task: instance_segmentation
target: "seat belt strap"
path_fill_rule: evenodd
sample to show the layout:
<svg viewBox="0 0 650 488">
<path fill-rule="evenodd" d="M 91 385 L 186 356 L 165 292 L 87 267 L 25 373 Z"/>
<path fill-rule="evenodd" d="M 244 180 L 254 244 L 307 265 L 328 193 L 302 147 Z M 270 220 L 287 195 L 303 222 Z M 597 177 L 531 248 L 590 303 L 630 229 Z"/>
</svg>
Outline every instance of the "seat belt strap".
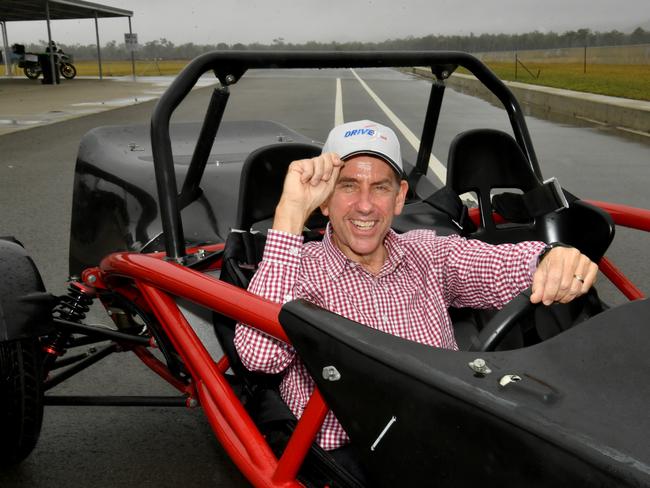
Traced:
<svg viewBox="0 0 650 488">
<path fill-rule="evenodd" d="M 554 177 L 547 180 L 541 185 L 523 194 L 518 194 L 507 192 L 492 196 L 492 205 L 496 212 L 510 222 L 523 223 L 528 222 L 536 217 L 554 212 L 558 212 L 569 207 L 569 200 L 574 201 L 575 197 L 563 191 L 557 179 Z"/>
<path fill-rule="evenodd" d="M 462 235 L 466 236 L 477 230 L 474 222 L 469 218 L 468 209 L 463 203 L 458 195 L 448 186 L 444 186 L 423 201 L 448 215 L 452 221 L 459 229 Z"/>
</svg>

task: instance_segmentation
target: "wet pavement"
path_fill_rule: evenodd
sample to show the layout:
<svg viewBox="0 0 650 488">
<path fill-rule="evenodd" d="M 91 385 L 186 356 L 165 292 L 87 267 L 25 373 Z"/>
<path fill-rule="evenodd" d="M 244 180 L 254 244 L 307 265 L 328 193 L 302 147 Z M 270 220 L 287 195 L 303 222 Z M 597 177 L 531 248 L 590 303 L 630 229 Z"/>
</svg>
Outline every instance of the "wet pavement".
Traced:
<svg viewBox="0 0 650 488">
<path fill-rule="evenodd" d="M 73 80 L 62 80 L 61 85 L 44 85 L 38 80 L 32 80 L 22 77 L 0 77 L 0 135 L 6 134 L 38 126 L 55 123 L 70 119 L 121 107 L 145 102 L 159 98 L 174 77 L 141 77 L 134 80 L 130 77 L 119 77 L 99 79 L 91 77 L 78 77 Z M 200 79 L 197 87 L 215 83 L 213 76 Z"/>
<path fill-rule="evenodd" d="M 131 80 L 81 80 L 50 88 L 24 79 L 25 88 L 4 96 L 4 80 L 0 79 L 0 118 L 9 119 L 4 115 L 24 108 L 24 120 L 39 121 L 30 126 L 18 126 L 9 137 L 0 137 L 0 205 L 3 235 L 14 235 L 23 241 L 41 271 L 48 291 L 57 294 L 64 292 L 68 266 L 68 248 L 74 169 L 79 141 L 87 130 L 101 125 L 148 124 L 154 101 L 141 103 L 141 99 L 165 88 L 155 83 L 170 83 L 171 79 L 148 78 L 131 86 Z M 201 409 L 149 407 L 51 407 L 47 407 L 41 437 L 35 451 L 20 466 L 0 471 L 1 488 L 88 486 L 96 488 L 206 486 L 241 488 L 249 485 L 217 442 Z M 559 124 L 531 116 L 526 118 L 545 176 L 557 176 L 565 187 L 583 197 L 627 203 L 650 209 L 648 162 L 650 147 L 646 137 L 633 140 L 611 130 L 582 121 L 580 127 L 567 123 Z M 317 140 L 323 140 L 334 119 L 336 77 L 341 77 L 344 119 L 370 118 L 389 125 L 390 121 L 347 70 L 332 72 L 302 70 L 286 75 L 273 71 L 251 73 L 234 87 L 224 120 L 272 119 Z M 53 394 L 168 395 L 171 389 L 130 354 L 116 354 L 55 388 Z M 387 70 L 358 70 L 359 75 L 416 135 L 422 132 L 422 112 L 426 108 L 430 86 L 427 81 L 415 79 Z M 456 133 L 478 127 L 509 129 L 504 112 L 482 100 L 450 90 L 447 94 L 433 151 L 443 160 Z M 650 263 L 645 257 L 650 246 L 650 234 L 617 229 L 617 240 L 608 254 L 646 293 L 649 289 Z M 176 122 L 200 121 L 212 90 L 195 90 L 173 115 Z M 400 135 L 405 160 L 415 161 L 415 151 Z M 32 115 L 23 106 L 44 93 L 42 104 Z M 607 297 L 606 280 L 602 278 L 598 289 Z M 98 314 L 91 320 L 106 324 L 107 316 Z M 80 117 L 82 110 L 102 113 Z M 83 97 L 85 84 L 91 94 Z"/>
</svg>

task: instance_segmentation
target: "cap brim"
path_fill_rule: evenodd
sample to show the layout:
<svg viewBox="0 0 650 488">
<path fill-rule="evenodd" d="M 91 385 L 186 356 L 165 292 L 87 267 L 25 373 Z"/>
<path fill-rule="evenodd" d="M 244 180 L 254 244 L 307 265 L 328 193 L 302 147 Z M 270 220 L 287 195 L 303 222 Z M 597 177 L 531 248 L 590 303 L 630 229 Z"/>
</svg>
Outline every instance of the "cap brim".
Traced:
<svg viewBox="0 0 650 488">
<path fill-rule="evenodd" d="M 403 169 L 393 160 L 384 154 L 382 153 L 370 150 L 360 150 L 358 151 L 351 152 L 339 157 L 344 161 L 358 155 L 366 154 L 378 157 L 387 163 L 388 163 L 401 179 L 406 179 L 406 175 Z"/>
</svg>

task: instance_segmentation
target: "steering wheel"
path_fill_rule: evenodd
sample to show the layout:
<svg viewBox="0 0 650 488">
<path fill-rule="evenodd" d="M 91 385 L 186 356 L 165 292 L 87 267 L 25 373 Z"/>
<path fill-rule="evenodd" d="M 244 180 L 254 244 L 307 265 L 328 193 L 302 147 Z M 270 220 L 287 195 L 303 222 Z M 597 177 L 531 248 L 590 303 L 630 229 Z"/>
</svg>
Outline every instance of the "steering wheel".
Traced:
<svg viewBox="0 0 650 488">
<path fill-rule="evenodd" d="M 530 298 L 532 291 L 530 287 L 522 292 L 502 308 L 486 325 L 480 333 L 475 343 L 470 347 L 469 351 L 493 351 L 506 335 L 514 326 L 518 320 L 539 304 L 534 304 L 530 302 Z"/>
</svg>

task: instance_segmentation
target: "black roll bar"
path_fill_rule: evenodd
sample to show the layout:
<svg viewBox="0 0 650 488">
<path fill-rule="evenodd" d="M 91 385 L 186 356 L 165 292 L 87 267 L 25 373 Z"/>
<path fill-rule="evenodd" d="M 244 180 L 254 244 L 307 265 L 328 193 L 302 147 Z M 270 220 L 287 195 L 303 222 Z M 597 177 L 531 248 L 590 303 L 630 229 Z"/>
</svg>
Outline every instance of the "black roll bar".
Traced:
<svg viewBox="0 0 650 488">
<path fill-rule="evenodd" d="M 172 114 L 203 74 L 213 70 L 223 87 L 236 83 L 248 69 L 343 68 L 404 67 L 427 66 L 440 78 L 446 78 L 459 66 L 464 67 L 480 80 L 502 103 L 509 117 L 516 140 L 539 178 L 541 174 L 524 117 L 519 104 L 506 85 L 479 60 L 467 53 L 448 51 L 423 51 L 407 52 L 401 51 L 379 52 L 235 51 L 216 51 L 199 56 L 187 65 L 171 84 L 156 104 L 151 121 L 151 139 L 157 186 L 167 258 L 184 263 L 185 248 L 169 129 Z M 206 152 L 201 150 L 201 158 L 193 158 L 188 174 L 200 175 L 203 169 L 191 165 L 205 165 Z M 204 131 L 210 138 L 218 130 L 218 126 Z M 428 161 L 428 154 L 419 154 L 418 161 Z M 207 147 L 208 141 L 198 140 L 196 146 Z M 193 175 L 190 187 L 199 184 Z M 429 122 L 425 120 L 425 128 Z"/>
<path fill-rule="evenodd" d="M 209 155 L 224 113 L 229 96 L 229 90 L 227 86 L 220 86 L 214 90 L 206 113 L 201 131 L 183 185 L 181 192 L 178 199 L 181 210 L 190 203 L 200 196 L 201 192 L 199 185 L 205 169 Z"/>
<path fill-rule="evenodd" d="M 431 154 L 444 94 L 445 86 L 443 79 L 436 78 L 432 84 L 424 122 L 415 166 L 408 178 L 409 187 L 416 193 L 417 184 L 420 178 L 426 174 Z"/>
</svg>

